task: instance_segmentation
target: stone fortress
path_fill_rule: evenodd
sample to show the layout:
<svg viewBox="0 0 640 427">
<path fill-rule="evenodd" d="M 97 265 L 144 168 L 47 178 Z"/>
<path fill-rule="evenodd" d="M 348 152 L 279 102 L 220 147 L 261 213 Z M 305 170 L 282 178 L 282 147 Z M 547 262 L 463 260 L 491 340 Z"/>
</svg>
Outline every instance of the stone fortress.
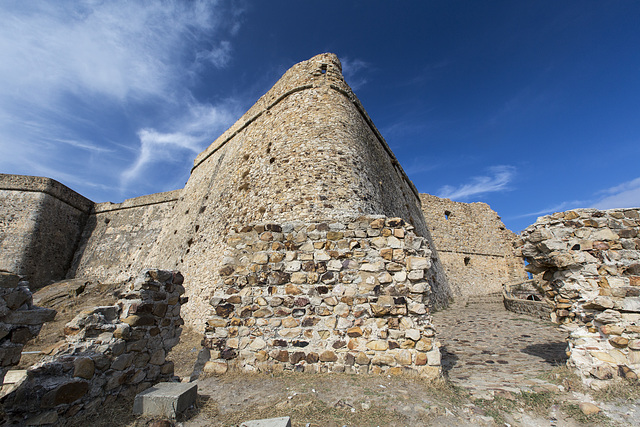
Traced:
<svg viewBox="0 0 640 427">
<path fill-rule="evenodd" d="M 539 260 L 531 247 L 539 236 L 526 230 L 519 243 L 491 209 L 483 203 L 459 203 L 418 192 L 344 78 L 337 56 L 323 53 L 294 66 L 232 126 L 195 159 L 190 178 L 183 189 L 130 199 L 120 203 L 94 203 L 52 179 L 0 174 L 0 272 L 28 281 L 33 291 L 63 278 L 85 278 L 105 283 L 126 284 L 138 293 L 167 287 L 158 300 L 170 298 L 172 303 L 139 304 L 154 312 L 150 323 L 166 328 L 165 350 L 175 345 L 177 316 L 204 334 L 203 342 L 221 373 L 229 369 L 255 370 L 292 369 L 313 372 L 413 372 L 431 379 L 440 373 L 438 334 L 431 325 L 430 310 L 446 307 L 452 300 L 501 293 L 504 284 L 526 281 L 523 255 L 536 267 L 535 273 L 546 279 L 547 304 L 563 311 L 563 319 L 573 319 L 566 301 L 552 292 L 554 272 L 544 273 L 545 266 L 560 267 Z M 136 310 L 123 299 L 117 312 L 99 313 L 101 331 L 107 331 L 114 341 L 131 339 L 117 332 L 123 322 L 135 329 Z M 623 352 L 628 372 L 638 372 L 635 328 L 637 317 L 619 313 L 632 328 L 621 332 L 628 342 Z M 617 271 L 605 266 L 608 275 L 636 274 L 637 243 L 624 242 L 627 254 Z M 172 296 L 174 286 L 163 270 L 178 271 L 185 277 L 174 285 L 183 288 L 185 297 Z M 170 375 L 173 369 L 162 360 L 151 378 Z M 625 229 L 638 230 L 638 220 L 622 212 Z M 616 298 L 636 298 L 632 280 Z M 7 304 L 4 313 L 35 308 Z M 618 255 L 607 252 L 599 258 L 606 265 Z M 152 301 L 156 291 L 129 298 Z M 99 351 L 112 361 L 117 359 L 106 346 Z M 170 320 L 162 320 L 168 304 L 173 307 Z M 9 345 L 12 333 L 6 333 L 1 346 Z M 84 344 L 83 351 L 94 351 L 99 347 Z M 153 340 L 148 328 L 138 334 Z M 117 385 L 129 384 L 136 371 Z M 108 383 L 108 367 L 99 374 Z M 17 286 L 17 278 L 3 281 Z M 571 239 L 563 232 L 559 239 Z"/>
</svg>

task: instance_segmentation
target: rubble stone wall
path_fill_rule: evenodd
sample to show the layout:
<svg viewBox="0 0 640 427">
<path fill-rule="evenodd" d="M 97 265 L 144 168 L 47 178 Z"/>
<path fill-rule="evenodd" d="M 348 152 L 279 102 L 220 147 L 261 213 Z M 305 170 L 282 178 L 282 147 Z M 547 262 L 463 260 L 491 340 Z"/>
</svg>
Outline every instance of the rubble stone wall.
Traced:
<svg viewBox="0 0 640 427">
<path fill-rule="evenodd" d="M 569 339 L 570 365 L 575 367 L 587 383 L 596 386 L 605 380 L 620 377 L 637 379 L 640 369 L 640 209 L 616 209 L 603 211 L 592 209 L 582 209 L 553 214 L 539 218 L 537 222 L 522 232 L 521 251 L 529 263 L 528 270 L 536 275 L 545 294 L 554 304 L 554 310 L 551 314 L 553 320 L 565 324 L 572 331 Z"/>
<path fill-rule="evenodd" d="M 523 259 L 515 252 L 512 243 L 516 236 L 504 226 L 497 213 L 484 203 L 466 203 L 456 202 L 427 194 L 421 194 L 422 210 L 436 249 L 446 273 L 447 279 L 455 297 L 465 297 L 502 292 L 502 286 L 507 283 L 527 280 Z"/>
<path fill-rule="evenodd" d="M 144 265 L 147 256 L 154 244 L 181 193 L 181 189 L 169 192 L 159 193 L 130 199 L 118 204 L 108 202 L 96 204 L 87 222 L 70 270 L 67 275 L 68 279 L 85 277 L 105 283 L 113 283 L 124 282 L 136 274 L 140 265 Z"/>
<path fill-rule="evenodd" d="M 404 218 L 414 226 L 417 234 L 430 239 L 420 208 L 418 193 L 342 76 L 340 62 L 334 54 L 322 54 L 294 66 L 236 123 L 195 160 L 194 168 L 182 194 L 148 258 L 148 264 L 178 269 L 184 273 L 191 286 L 186 290 L 191 301 L 184 311 L 185 319 L 200 328 L 204 327 L 201 313 L 207 309 L 211 283 L 219 283 L 218 267 L 225 257 L 218 242 L 223 242 L 232 225 L 271 221 L 276 222 L 297 220 L 314 221 L 331 219 L 341 221 L 357 215 L 381 215 Z"/>
<path fill-rule="evenodd" d="M 438 261 L 427 240 L 414 232 L 414 227 L 397 218 L 363 217 L 347 222 L 291 222 L 258 224 L 238 227 L 226 238 L 225 257 L 219 271 L 221 279 L 209 301 L 214 314 L 209 318 L 203 343 L 213 354 L 207 370 L 222 373 L 228 369 L 263 370 L 293 369 L 308 372 L 349 372 L 354 373 L 411 372 L 431 378 L 439 374 L 440 352 L 430 320 L 430 307 L 446 305 L 450 296 L 448 288 L 438 280 L 435 265 Z"/>
<path fill-rule="evenodd" d="M 52 281 L 64 278 L 72 259 L 89 212 L 94 203 L 54 180 L 48 178 L 14 175 L 0 174 L 0 262 L 0 270 L 10 271 L 25 277 L 32 289 L 37 289 Z"/>
<path fill-rule="evenodd" d="M 19 275 L 0 271 L 0 383 L 1 385 L 7 370 L 19 363 L 24 345 L 39 333 L 43 323 L 53 320 L 56 314 L 55 310 L 32 306 L 32 295 L 29 289 L 28 282 L 20 280 Z"/>
<path fill-rule="evenodd" d="M 1 402 L 6 418 L 10 424 L 27 425 L 54 424 L 74 416 L 81 411 L 99 411 L 102 404 L 124 395 L 134 395 L 158 382 L 172 379 L 174 363 L 165 360 L 167 352 L 178 343 L 182 322 L 179 309 L 184 301 L 181 297 L 184 291 L 182 274 L 176 272 L 150 269 L 129 284 L 116 305 L 100 307 L 81 313 L 65 326 L 66 342 L 61 343 L 55 353 L 28 369 L 26 378 L 17 389 L 3 398 Z"/>
</svg>

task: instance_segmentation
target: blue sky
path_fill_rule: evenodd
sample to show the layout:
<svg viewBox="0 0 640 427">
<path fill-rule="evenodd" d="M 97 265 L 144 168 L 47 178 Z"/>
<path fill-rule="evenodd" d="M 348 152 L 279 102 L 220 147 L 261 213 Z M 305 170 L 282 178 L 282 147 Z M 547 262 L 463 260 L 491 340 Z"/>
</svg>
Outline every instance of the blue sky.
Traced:
<svg viewBox="0 0 640 427">
<path fill-rule="evenodd" d="M 96 202 L 113 201 L 183 187 L 194 158 L 249 108 L 293 64 L 323 52 L 334 52 L 341 58 L 345 76 L 419 191 L 466 202 L 483 201 L 496 210 L 510 229 L 518 232 L 543 214 L 580 207 L 640 207 L 640 3 L 632 1 L 340 1 L 94 1 L 7 1 L 0 2 L 0 172 L 53 177 Z"/>
</svg>

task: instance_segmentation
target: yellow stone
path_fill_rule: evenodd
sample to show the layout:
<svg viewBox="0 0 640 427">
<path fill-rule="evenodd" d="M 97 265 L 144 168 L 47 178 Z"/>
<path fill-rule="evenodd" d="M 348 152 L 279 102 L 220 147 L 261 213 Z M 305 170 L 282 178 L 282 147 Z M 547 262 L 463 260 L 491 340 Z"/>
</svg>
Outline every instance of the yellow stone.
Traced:
<svg viewBox="0 0 640 427">
<path fill-rule="evenodd" d="M 377 351 L 384 351 L 388 349 L 388 345 L 387 341 L 379 340 L 374 340 L 376 341 L 371 341 L 367 344 L 367 348 Z"/>
</svg>

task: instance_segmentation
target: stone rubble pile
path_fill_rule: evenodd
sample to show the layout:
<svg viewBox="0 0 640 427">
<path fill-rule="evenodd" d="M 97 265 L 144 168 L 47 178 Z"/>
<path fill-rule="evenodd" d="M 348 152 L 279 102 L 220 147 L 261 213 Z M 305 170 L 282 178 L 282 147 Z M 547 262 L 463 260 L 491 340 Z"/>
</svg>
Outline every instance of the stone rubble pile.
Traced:
<svg viewBox="0 0 640 427">
<path fill-rule="evenodd" d="M 572 331 L 569 340 L 570 364 L 576 368 L 586 382 L 596 387 L 613 378 L 637 379 L 640 372 L 640 220 L 639 209 L 618 209 L 603 211 L 592 209 L 580 209 L 538 218 L 537 222 L 522 232 L 521 249 L 523 255 L 529 263 L 528 270 L 536 275 L 540 285 L 554 305 L 552 320 L 565 324 Z"/>
<path fill-rule="evenodd" d="M 430 305 L 444 306 L 450 295 L 434 283 L 433 256 L 427 240 L 414 234 L 412 226 L 400 219 L 371 216 L 347 222 L 288 222 L 281 224 L 258 224 L 239 227 L 228 235 L 226 255 L 220 274 L 224 282 L 217 285 L 210 301 L 215 313 L 208 321 L 203 345 L 211 350 L 212 358 L 205 367 L 205 372 L 223 373 L 230 369 L 269 371 L 287 369 L 308 372 L 392 373 L 409 372 L 432 378 L 440 372 L 440 354 L 430 316 Z"/>
<path fill-rule="evenodd" d="M 0 271 L 0 385 L 9 367 L 19 364 L 22 350 L 25 344 L 39 333 L 43 323 L 53 320 L 56 314 L 55 310 L 32 306 L 32 295 L 30 291 L 28 282 L 20 280 L 20 276 L 8 272 Z"/>
<path fill-rule="evenodd" d="M 159 270 L 148 270 L 128 285 L 116 305 L 99 307 L 81 313 L 65 326 L 66 342 L 61 342 L 54 353 L 28 369 L 26 378 L 16 391 L 3 398 L 1 402 L 6 416 L 11 422 L 19 424 L 39 423 L 50 424 L 75 415 L 80 411 L 96 411 L 103 404 L 120 396 L 136 394 L 158 382 L 172 380 L 174 368 L 173 363 L 165 360 L 166 353 L 178 343 L 183 321 L 180 315 L 180 308 L 184 302 L 183 276 L 178 272 Z"/>
</svg>

